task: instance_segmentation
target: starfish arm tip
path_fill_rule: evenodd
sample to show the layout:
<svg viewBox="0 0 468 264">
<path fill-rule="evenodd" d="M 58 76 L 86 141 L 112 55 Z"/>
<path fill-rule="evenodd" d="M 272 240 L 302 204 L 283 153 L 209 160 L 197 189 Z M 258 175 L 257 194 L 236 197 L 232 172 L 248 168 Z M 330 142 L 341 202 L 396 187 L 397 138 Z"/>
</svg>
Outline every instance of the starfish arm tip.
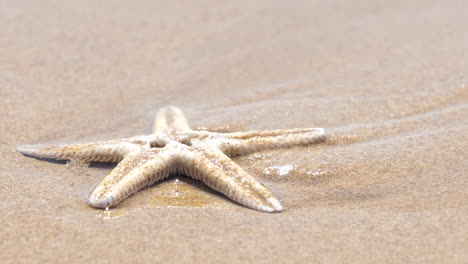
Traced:
<svg viewBox="0 0 468 264">
<path fill-rule="evenodd" d="M 17 151 L 22 154 L 31 156 L 35 155 L 38 149 L 38 147 L 34 145 L 21 145 L 17 147 L 16 150 Z"/>
<path fill-rule="evenodd" d="M 95 208 L 107 208 L 112 206 L 111 201 L 112 200 L 108 198 L 104 198 L 98 199 L 93 195 L 91 195 L 88 200 L 88 205 Z"/>
<path fill-rule="evenodd" d="M 266 200 L 270 203 L 269 207 L 268 205 L 258 204 L 254 204 L 249 206 L 247 206 L 262 212 L 273 213 L 278 213 L 283 211 L 283 207 L 282 206 L 278 200 L 274 198 L 269 198 Z"/>
<path fill-rule="evenodd" d="M 279 201 L 278 199 L 271 197 L 266 200 L 273 206 L 275 212 L 279 212 L 283 211 L 283 207 Z"/>
<path fill-rule="evenodd" d="M 266 203 L 264 202 L 260 202 L 247 199 L 243 199 L 238 202 L 241 203 L 241 204 L 252 209 L 254 209 L 262 212 L 273 213 L 278 213 L 283 211 L 283 207 L 279 201 L 279 200 L 273 197 L 271 197 L 266 199 Z"/>
</svg>

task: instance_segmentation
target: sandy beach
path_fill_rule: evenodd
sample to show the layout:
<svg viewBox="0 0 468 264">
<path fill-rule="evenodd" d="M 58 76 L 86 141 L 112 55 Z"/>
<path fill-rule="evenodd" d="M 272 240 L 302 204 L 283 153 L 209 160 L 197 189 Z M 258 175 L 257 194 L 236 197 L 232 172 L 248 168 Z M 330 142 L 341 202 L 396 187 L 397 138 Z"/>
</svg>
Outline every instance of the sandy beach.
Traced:
<svg viewBox="0 0 468 264">
<path fill-rule="evenodd" d="M 466 1 L 371 1 L 145 1 L 19 1 L 7 0 L 0 3 L 0 200 L 0 263 L 7 263 L 230 263 L 468 263 L 468 21 Z M 21 144 L 73 143 L 127 137 L 149 133 L 156 110 L 168 104 L 183 108 L 192 126 L 221 131 L 323 127 L 327 133 L 325 142 L 305 147 L 264 151 L 236 158 L 235 162 L 275 192 L 286 209 L 280 213 L 262 213 L 240 206 L 199 182 L 177 175 L 137 193 L 109 211 L 89 207 L 86 200 L 94 187 L 114 168 L 115 164 L 87 164 L 44 161 L 23 156 L 15 150 Z"/>
</svg>

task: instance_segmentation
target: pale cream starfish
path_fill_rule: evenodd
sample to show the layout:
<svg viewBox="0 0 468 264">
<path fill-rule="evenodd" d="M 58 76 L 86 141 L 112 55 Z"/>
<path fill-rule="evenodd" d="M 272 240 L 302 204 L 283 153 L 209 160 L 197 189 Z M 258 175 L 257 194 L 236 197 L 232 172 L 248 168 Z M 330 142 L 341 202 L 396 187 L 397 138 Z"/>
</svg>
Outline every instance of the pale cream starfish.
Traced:
<svg viewBox="0 0 468 264">
<path fill-rule="evenodd" d="M 115 168 L 94 190 L 90 196 L 88 202 L 92 207 L 107 208 L 115 206 L 129 196 L 141 189 L 165 178 L 174 173 L 181 173 L 203 182 L 213 189 L 222 193 L 233 200 L 245 206 L 264 212 L 279 212 L 284 209 L 275 194 L 233 162 L 229 157 L 247 154 L 252 152 L 269 149 L 290 147 L 315 143 L 324 140 L 324 130 L 320 128 L 221 133 L 190 129 L 187 121 L 182 111 L 178 108 L 170 106 L 161 109 L 157 114 L 151 134 L 122 139 L 84 144 L 60 145 L 47 146 L 37 145 L 22 145 L 17 150 L 22 154 L 35 157 L 63 160 L 83 160 L 87 162 L 120 162 Z"/>
</svg>

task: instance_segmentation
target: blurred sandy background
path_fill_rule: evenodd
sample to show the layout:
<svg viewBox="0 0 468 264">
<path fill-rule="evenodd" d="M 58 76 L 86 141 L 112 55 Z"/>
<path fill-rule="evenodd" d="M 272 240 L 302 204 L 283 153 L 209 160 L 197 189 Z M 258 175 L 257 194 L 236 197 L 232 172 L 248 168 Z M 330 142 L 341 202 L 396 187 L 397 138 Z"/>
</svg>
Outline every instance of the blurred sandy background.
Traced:
<svg viewBox="0 0 468 264">
<path fill-rule="evenodd" d="M 371 0 L 349 1 L 21 1 L 0 1 L 0 263 L 64 263 L 169 262 L 220 263 L 224 262 L 287 263 L 468 263 L 467 161 L 468 157 L 468 5 L 466 1 L 377 1 Z M 198 183 L 179 176 L 139 192 L 108 212 L 87 207 L 87 195 L 114 166 L 53 163 L 25 157 L 14 151 L 18 144 L 86 141 L 147 134 L 157 108 L 171 103 L 183 108 L 193 126 L 239 130 L 309 127 L 325 127 L 328 134 L 328 142 L 315 146 L 261 152 L 238 158 L 236 162 L 277 193 L 286 210 L 278 214 L 261 213 L 237 205 Z"/>
</svg>

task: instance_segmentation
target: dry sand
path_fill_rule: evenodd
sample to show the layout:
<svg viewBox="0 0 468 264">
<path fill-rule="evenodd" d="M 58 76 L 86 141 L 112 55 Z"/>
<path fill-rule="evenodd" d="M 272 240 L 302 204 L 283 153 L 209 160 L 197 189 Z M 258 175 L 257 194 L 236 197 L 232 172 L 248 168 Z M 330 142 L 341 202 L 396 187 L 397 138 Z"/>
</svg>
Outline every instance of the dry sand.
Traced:
<svg viewBox="0 0 468 264">
<path fill-rule="evenodd" d="M 466 1 L 373 1 L 164 1 L 7 1 L 0 1 L 0 178 L 0 263 L 115 263 L 119 260 L 130 262 L 174 263 L 178 261 L 199 263 L 244 262 L 269 263 L 275 261 L 293 263 L 468 263 L 467 165 L 468 155 L 468 5 Z M 220 129 L 239 130 L 308 127 L 324 127 L 329 135 L 326 143 L 314 146 L 261 152 L 238 158 L 236 162 L 276 192 L 286 210 L 277 214 L 260 213 L 237 205 L 196 182 L 177 177 L 139 192 L 109 212 L 88 207 L 86 201 L 89 193 L 114 166 L 53 163 L 25 157 L 14 151 L 17 145 L 28 143 L 73 142 L 146 134 L 158 107 L 172 103 L 184 109 L 193 125 Z"/>
</svg>

